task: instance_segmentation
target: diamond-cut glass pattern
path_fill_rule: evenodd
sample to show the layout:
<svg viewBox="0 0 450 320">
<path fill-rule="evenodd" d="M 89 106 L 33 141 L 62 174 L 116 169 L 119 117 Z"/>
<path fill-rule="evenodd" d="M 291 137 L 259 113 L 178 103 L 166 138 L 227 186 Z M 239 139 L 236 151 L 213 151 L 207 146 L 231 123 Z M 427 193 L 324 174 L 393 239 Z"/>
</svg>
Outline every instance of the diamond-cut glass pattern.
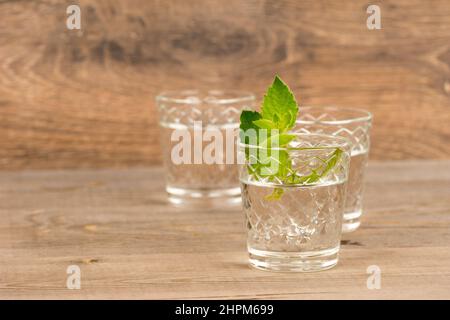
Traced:
<svg viewBox="0 0 450 320">
<path fill-rule="evenodd" d="M 198 197 L 207 194 L 213 195 L 232 188 L 239 189 L 238 171 L 236 161 L 232 164 L 207 164 L 203 162 L 199 164 L 194 164 L 194 153 L 198 151 L 194 150 L 194 124 L 201 127 L 203 133 L 209 130 L 219 130 L 224 140 L 224 149 L 221 154 L 226 154 L 226 149 L 225 139 L 227 130 L 234 129 L 236 137 L 239 124 L 239 118 L 242 110 L 253 109 L 254 97 L 250 94 L 235 92 L 226 92 L 216 91 L 203 93 L 195 91 L 183 91 L 160 95 L 157 100 L 161 133 L 161 144 L 163 151 L 163 160 L 166 170 L 167 191 L 176 190 L 181 193 L 187 194 L 192 197 Z M 180 141 L 171 141 L 171 137 L 175 130 L 186 134 L 191 137 L 191 164 L 174 164 L 171 158 L 171 151 Z M 209 143 L 202 143 L 204 149 Z"/>
<path fill-rule="evenodd" d="M 351 227 L 346 228 L 345 223 L 358 225 L 359 218 L 362 212 L 362 203 L 364 180 L 364 174 L 367 163 L 370 144 L 371 115 L 365 111 L 361 110 L 330 107 L 310 107 L 300 108 L 300 116 L 293 131 L 303 133 L 317 133 L 328 134 L 347 138 L 352 143 L 351 152 L 350 169 L 347 192 L 346 204 L 344 216 L 344 230 L 351 230 Z"/>
<path fill-rule="evenodd" d="M 345 185 L 342 183 L 325 186 L 286 189 L 281 199 L 276 201 L 269 201 L 264 197 L 274 191 L 272 187 L 242 184 L 242 196 L 244 200 L 243 206 L 247 221 L 248 237 L 248 246 L 254 249 L 267 251 L 294 252 L 321 250 L 338 246 L 340 237 L 345 191 Z"/>
<path fill-rule="evenodd" d="M 339 159 L 333 167 L 325 174 L 321 176 L 319 180 L 313 182 L 316 184 L 331 183 L 347 180 L 349 160 L 349 150 L 350 146 L 347 142 L 329 135 L 305 134 L 298 134 L 296 138 L 290 143 L 288 152 L 291 166 L 287 170 L 287 177 L 280 178 L 278 175 L 274 175 L 278 170 L 279 166 L 277 166 L 281 151 L 277 152 L 277 150 L 270 151 L 270 155 L 269 159 L 273 160 L 274 165 L 270 166 L 264 167 L 265 170 L 260 172 L 253 170 L 254 164 L 261 163 L 257 160 L 264 157 L 260 155 L 267 150 L 249 147 L 248 154 L 248 158 L 245 165 L 241 167 L 241 180 L 253 180 L 258 183 L 278 185 L 285 185 L 290 181 L 294 181 L 290 177 L 295 175 L 300 178 L 307 176 L 315 172 L 320 172 L 322 167 L 326 166 L 326 162 L 339 147 L 343 152 Z M 245 146 L 241 146 L 239 152 L 245 152 Z"/>
<path fill-rule="evenodd" d="M 370 145 L 370 138 L 371 118 L 369 115 L 361 116 L 358 110 L 348 109 L 312 107 L 302 109 L 300 106 L 300 115 L 296 125 L 292 131 L 300 133 L 309 133 L 326 134 L 338 136 L 341 136 L 348 139 L 352 144 L 352 154 L 356 154 L 368 152 Z"/>
<path fill-rule="evenodd" d="M 314 183 L 304 184 L 291 184 L 282 180 L 271 180 L 267 177 L 249 173 L 250 162 L 241 166 L 240 172 L 243 206 L 247 222 L 248 236 L 248 245 L 250 249 L 268 252 L 305 252 L 331 249 L 339 246 L 350 154 L 350 145 L 345 140 L 331 136 L 309 134 L 305 135 L 299 134 L 290 144 L 291 148 L 286 150 L 292 163 L 291 174 L 295 174 L 301 177 L 317 170 L 336 149 L 340 148 L 343 152 L 335 166 Z M 276 188 L 282 188 L 283 192 L 281 198 L 277 200 L 270 200 L 266 197 L 271 195 Z M 243 145 L 240 150 L 246 150 Z"/>
</svg>

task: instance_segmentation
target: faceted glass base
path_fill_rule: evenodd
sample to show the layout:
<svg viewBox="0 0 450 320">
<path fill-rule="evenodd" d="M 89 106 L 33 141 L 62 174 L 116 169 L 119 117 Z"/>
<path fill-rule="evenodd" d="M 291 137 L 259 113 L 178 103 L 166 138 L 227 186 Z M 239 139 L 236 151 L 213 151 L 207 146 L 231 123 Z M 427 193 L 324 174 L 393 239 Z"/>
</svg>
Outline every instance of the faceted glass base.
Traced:
<svg viewBox="0 0 450 320">
<path fill-rule="evenodd" d="M 363 212 L 360 210 L 355 212 L 344 213 L 342 227 L 342 231 L 343 233 L 347 233 L 355 231 L 361 225 L 360 218 Z"/>
<path fill-rule="evenodd" d="M 329 269 L 335 266 L 338 261 L 339 246 L 333 248 L 319 251 L 301 252 L 278 252 L 264 251 L 251 248 L 248 248 L 249 254 L 249 261 L 251 266 L 258 269 L 267 271 L 290 272 L 315 272 Z"/>
<path fill-rule="evenodd" d="M 237 206 L 241 205 L 241 191 L 239 187 L 235 188 L 219 189 L 188 189 L 171 187 L 167 187 L 166 190 L 169 196 L 168 201 L 175 205 L 190 206 L 210 208 L 229 206 Z"/>
</svg>

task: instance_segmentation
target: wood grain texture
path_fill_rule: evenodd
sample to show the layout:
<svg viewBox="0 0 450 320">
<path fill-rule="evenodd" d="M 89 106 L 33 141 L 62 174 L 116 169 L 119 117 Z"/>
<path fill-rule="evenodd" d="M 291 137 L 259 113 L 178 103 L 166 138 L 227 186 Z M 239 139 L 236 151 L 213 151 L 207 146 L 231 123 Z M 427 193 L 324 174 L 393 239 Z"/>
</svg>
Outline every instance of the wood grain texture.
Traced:
<svg viewBox="0 0 450 320">
<path fill-rule="evenodd" d="M 294 88 L 304 105 L 332 104 L 367 108 L 375 115 L 371 158 L 379 159 L 449 159 L 450 153 L 450 2 L 446 0 L 391 0 L 376 2 L 359 0 L 329 1 L 268 0 L 159 1 L 155 0 L 11 1 L 0 1 L 0 138 L 0 169 L 95 167 L 143 165 L 160 162 L 157 120 L 153 98 L 162 89 L 201 88 L 243 88 L 261 95 L 277 72 Z M 78 2 L 82 11 L 82 31 L 66 30 L 66 6 Z M 368 4 L 380 4 L 382 12 L 382 30 L 369 31 L 366 26 Z"/>
<path fill-rule="evenodd" d="M 166 203 L 161 169 L 33 171 L 0 173 L 0 298 L 128 298 L 281 298 L 285 299 L 324 298 L 366 299 L 393 298 L 450 299 L 450 161 L 404 162 L 373 163 L 369 166 L 365 202 L 365 212 L 361 229 L 344 237 L 338 267 L 324 272 L 305 274 L 272 273 L 251 269 L 247 264 L 244 219 L 241 210 L 209 210 L 177 209 Z M 81 267 L 81 290 L 66 290 L 66 268 L 73 263 Z M 377 265 L 382 269 L 381 290 L 368 290 L 366 268 L 371 265 Z"/>
</svg>

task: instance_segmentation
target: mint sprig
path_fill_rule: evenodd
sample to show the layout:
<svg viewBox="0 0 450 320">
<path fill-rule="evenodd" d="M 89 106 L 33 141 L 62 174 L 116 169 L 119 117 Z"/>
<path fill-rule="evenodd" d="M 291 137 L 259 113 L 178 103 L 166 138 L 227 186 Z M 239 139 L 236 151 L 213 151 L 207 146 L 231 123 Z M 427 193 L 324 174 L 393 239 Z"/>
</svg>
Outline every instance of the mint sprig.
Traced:
<svg viewBox="0 0 450 320">
<path fill-rule="evenodd" d="M 314 183 L 318 181 L 322 177 L 329 173 L 331 170 L 337 163 L 340 158 L 343 151 L 338 148 L 326 159 L 322 160 L 323 164 L 318 167 L 318 168 L 314 170 L 308 175 L 300 177 L 296 175 L 292 175 L 291 183 L 296 183 L 294 184 L 302 183 L 300 184 L 309 183 Z"/>
<path fill-rule="evenodd" d="M 254 130 L 256 134 L 256 141 L 252 141 L 259 147 L 265 149 L 266 153 L 259 152 L 257 162 L 248 164 L 248 174 L 266 178 L 270 181 L 292 183 L 312 183 L 317 181 L 323 176 L 327 174 L 336 164 L 342 152 L 339 148 L 327 159 L 323 160 L 323 164 L 307 176 L 297 176 L 292 170 L 292 162 L 287 151 L 278 149 L 276 153 L 272 151 L 271 147 L 275 146 L 281 148 L 285 148 L 296 136 L 288 133 L 295 125 L 298 113 L 298 104 L 294 95 L 286 84 L 276 75 L 273 83 L 268 89 L 264 97 L 261 109 L 261 113 L 254 111 L 243 111 L 240 117 L 241 141 L 246 144 L 251 143 L 250 138 L 244 133 L 250 129 Z M 277 200 L 281 198 L 284 192 L 283 188 L 275 188 L 271 195 L 265 196 L 266 200 Z M 271 161 L 276 161 L 277 165 L 277 169 L 275 172 L 267 170 L 271 165 Z M 247 160 L 249 160 L 249 150 L 245 149 Z M 266 135 L 261 134 L 262 130 L 265 130 Z"/>
<path fill-rule="evenodd" d="M 295 124 L 298 112 L 298 104 L 293 94 L 287 85 L 276 75 L 272 84 L 268 89 L 267 93 L 265 94 L 262 106 L 262 117 L 264 120 L 268 120 L 272 122 L 280 132 L 284 132 L 292 128 Z"/>
</svg>

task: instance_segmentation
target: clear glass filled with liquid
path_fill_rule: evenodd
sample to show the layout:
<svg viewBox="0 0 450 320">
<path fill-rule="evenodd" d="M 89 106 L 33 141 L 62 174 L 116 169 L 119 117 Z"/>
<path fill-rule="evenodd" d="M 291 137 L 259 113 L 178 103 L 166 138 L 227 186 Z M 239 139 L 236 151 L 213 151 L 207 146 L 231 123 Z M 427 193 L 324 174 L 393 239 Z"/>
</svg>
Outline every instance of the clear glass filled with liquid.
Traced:
<svg viewBox="0 0 450 320">
<path fill-rule="evenodd" d="M 167 92 L 157 96 L 157 101 L 159 113 L 160 137 L 166 181 L 166 189 L 171 203 L 182 205 L 196 205 L 206 207 L 213 205 L 239 204 L 241 200 L 238 175 L 236 141 L 239 128 L 239 118 L 241 111 L 253 108 L 254 96 L 248 93 L 231 91 L 210 91 L 204 92 L 188 90 L 177 92 Z"/>
<path fill-rule="evenodd" d="M 246 220 L 247 232 L 247 244 L 250 264 L 255 268 L 272 271 L 293 271 L 308 272 L 329 269 L 337 264 L 342 230 L 342 221 L 346 194 L 350 151 L 349 142 L 342 138 L 324 135 L 306 134 L 298 134 L 295 140 L 286 148 L 292 163 L 289 169 L 289 176 L 295 175 L 301 179 L 308 176 L 313 172 L 323 172 L 319 180 L 301 183 L 289 178 L 282 180 L 265 177 L 253 173 L 248 164 L 241 166 L 240 174 L 243 208 Z M 327 171 L 323 171 L 323 161 L 331 157 L 336 148 L 340 148 L 342 152 L 333 167 Z M 275 199 L 269 197 L 276 191 L 282 195 Z"/>
<path fill-rule="evenodd" d="M 364 180 L 365 171 L 368 161 L 368 157 L 370 145 L 370 132 L 372 116 L 369 112 L 359 109 L 332 107 L 321 107 L 300 107 L 299 116 L 293 131 L 306 134 L 309 133 L 328 134 L 347 138 L 352 143 L 351 152 L 350 169 L 347 194 L 342 227 L 344 232 L 351 232 L 357 229 L 361 223 L 361 218 L 363 211 L 363 202 Z"/>
</svg>

